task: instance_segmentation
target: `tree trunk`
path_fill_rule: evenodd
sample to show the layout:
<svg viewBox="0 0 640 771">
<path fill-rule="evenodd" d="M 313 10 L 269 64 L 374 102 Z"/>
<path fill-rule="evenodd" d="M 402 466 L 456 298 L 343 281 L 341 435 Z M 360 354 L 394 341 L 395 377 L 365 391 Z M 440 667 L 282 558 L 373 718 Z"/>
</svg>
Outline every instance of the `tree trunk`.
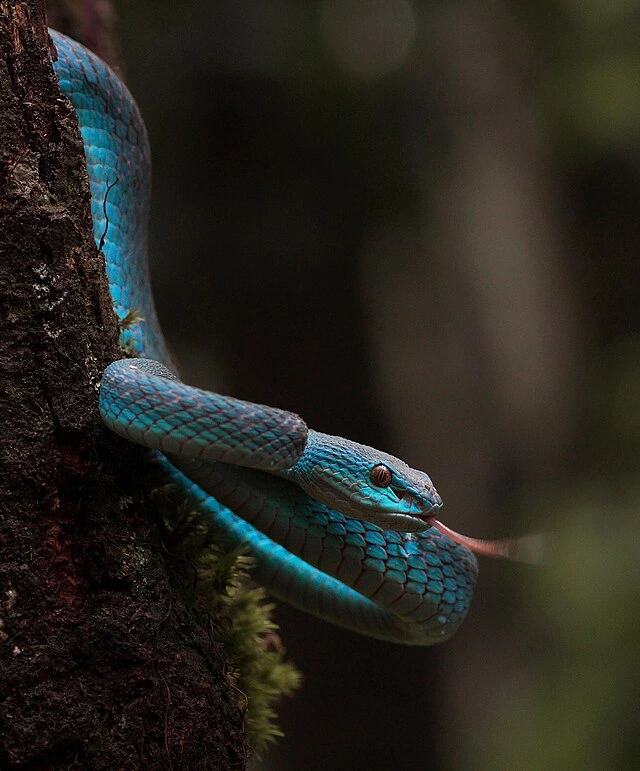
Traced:
<svg viewBox="0 0 640 771">
<path fill-rule="evenodd" d="M 50 62 L 43 0 L 0 0 L 0 429 L 3 439 L 0 455 L 0 767 L 5 768 L 244 768 L 245 758 L 241 716 L 226 678 L 223 655 L 171 590 L 159 536 L 146 509 L 140 485 L 140 453 L 103 431 L 97 412 L 97 389 L 104 366 L 118 356 L 118 335 L 102 261 L 92 238 L 87 177 L 75 113 L 60 93 Z"/>
</svg>

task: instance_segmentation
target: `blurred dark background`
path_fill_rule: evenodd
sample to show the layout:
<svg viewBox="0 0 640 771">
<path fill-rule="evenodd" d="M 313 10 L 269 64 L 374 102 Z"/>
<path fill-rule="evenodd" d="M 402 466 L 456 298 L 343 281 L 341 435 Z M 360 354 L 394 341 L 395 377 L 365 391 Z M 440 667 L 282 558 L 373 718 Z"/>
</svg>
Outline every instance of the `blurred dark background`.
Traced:
<svg viewBox="0 0 640 771">
<path fill-rule="evenodd" d="M 456 529 L 483 538 L 546 530 L 554 548 L 543 570 L 482 560 L 476 600 L 466 623 L 451 642 L 433 649 L 404 648 L 358 637 L 282 606 L 278 612 L 282 640 L 306 678 L 301 693 L 281 707 L 281 725 L 286 735 L 257 769 L 321 771 L 448 768 L 628 768 L 640 761 L 638 641 L 640 578 L 640 320 L 639 316 L 640 92 L 640 9 L 632 0 L 578 0 L 419 2 L 415 0 L 182 0 L 138 0 L 117 6 L 127 79 L 147 121 L 154 158 L 152 273 L 159 314 L 186 381 L 296 411 L 314 428 L 382 447 L 430 473 L 446 503 L 444 520 Z"/>
</svg>

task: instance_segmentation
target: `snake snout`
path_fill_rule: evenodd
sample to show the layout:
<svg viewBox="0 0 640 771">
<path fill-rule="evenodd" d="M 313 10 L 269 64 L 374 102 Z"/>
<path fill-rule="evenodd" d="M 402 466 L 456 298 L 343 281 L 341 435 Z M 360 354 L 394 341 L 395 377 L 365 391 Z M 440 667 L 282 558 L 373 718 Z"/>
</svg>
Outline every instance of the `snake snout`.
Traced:
<svg viewBox="0 0 640 771">
<path fill-rule="evenodd" d="M 407 513 L 424 521 L 431 521 L 442 506 L 442 499 L 433 486 L 425 486 L 424 488 L 416 490 L 406 489 L 396 493 L 401 503 L 406 507 Z"/>
<path fill-rule="evenodd" d="M 425 503 L 423 510 L 418 516 L 418 518 L 430 524 L 435 520 L 436 516 L 443 504 L 442 498 L 441 497 L 433 486 L 427 486 L 423 495 L 423 500 Z"/>
</svg>

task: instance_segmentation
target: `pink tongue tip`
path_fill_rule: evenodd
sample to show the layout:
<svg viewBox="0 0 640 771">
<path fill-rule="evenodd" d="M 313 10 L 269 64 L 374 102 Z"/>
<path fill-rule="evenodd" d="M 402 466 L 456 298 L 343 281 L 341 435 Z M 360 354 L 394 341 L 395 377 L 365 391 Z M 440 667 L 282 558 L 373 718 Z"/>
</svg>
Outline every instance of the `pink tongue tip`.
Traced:
<svg viewBox="0 0 640 771">
<path fill-rule="evenodd" d="M 477 554 L 495 558 L 502 558 L 530 564 L 539 564 L 543 561 L 544 539 L 540 534 L 529 535 L 514 539 L 488 540 L 477 539 L 465 536 L 454 531 L 439 521 L 434 519 L 432 524 L 438 531 L 455 542 L 468 548 Z"/>
</svg>

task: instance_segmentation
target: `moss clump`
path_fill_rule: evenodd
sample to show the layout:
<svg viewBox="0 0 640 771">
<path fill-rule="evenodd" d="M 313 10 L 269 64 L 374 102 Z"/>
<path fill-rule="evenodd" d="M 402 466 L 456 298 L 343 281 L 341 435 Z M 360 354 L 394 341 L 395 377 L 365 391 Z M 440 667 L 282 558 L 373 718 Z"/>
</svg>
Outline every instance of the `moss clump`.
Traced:
<svg viewBox="0 0 640 771">
<path fill-rule="evenodd" d="M 301 676 L 293 664 L 285 660 L 285 653 L 272 618 L 273 604 L 267 601 L 265 592 L 251 583 L 249 574 L 254 561 L 239 550 L 225 552 L 216 541 L 216 535 L 207 517 L 183 502 L 173 486 L 164 486 L 153 491 L 154 508 L 162 515 L 165 531 L 165 545 L 173 560 L 172 572 L 184 600 L 213 641 L 222 643 L 229 666 L 227 674 L 236 691 L 239 705 L 245 711 L 246 743 L 258 756 L 282 734 L 277 724 L 276 705 L 281 698 L 292 694 L 300 684 Z"/>
</svg>

